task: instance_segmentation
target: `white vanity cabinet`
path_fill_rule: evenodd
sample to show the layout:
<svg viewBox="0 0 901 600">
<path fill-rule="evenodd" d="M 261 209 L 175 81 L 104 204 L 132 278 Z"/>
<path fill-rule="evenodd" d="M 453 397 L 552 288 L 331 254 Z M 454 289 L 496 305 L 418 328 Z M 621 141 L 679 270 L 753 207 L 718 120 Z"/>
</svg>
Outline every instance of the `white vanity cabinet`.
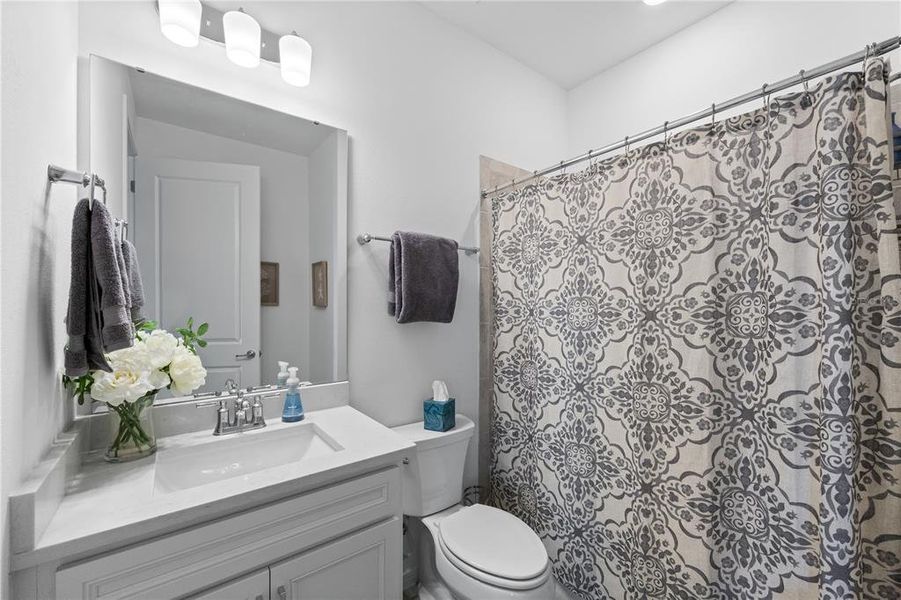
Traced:
<svg viewBox="0 0 901 600">
<path fill-rule="evenodd" d="M 387 600 L 399 597 L 391 575 L 402 568 L 398 546 L 402 533 L 400 520 L 391 519 L 282 561 L 269 567 L 243 576 L 190 597 L 185 600 Z"/>
<path fill-rule="evenodd" d="M 191 596 L 186 600 L 268 600 L 270 596 L 269 590 L 270 576 L 269 568 L 265 568 L 241 577 L 196 595 Z"/>
<path fill-rule="evenodd" d="M 167 535 L 53 568 L 51 594 L 42 593 L 38 574 L 38 592 L 31 597 L 63 600 L 88 599 L 92 600 L 185 598 L 209 600 L 281 600 L 285 598 L 309 600 L 393 600 L 401 597 L 402 529 L 401 484 L 400 468 L 394 466 L 213 521 L 206 522 Z"/>
</svg>

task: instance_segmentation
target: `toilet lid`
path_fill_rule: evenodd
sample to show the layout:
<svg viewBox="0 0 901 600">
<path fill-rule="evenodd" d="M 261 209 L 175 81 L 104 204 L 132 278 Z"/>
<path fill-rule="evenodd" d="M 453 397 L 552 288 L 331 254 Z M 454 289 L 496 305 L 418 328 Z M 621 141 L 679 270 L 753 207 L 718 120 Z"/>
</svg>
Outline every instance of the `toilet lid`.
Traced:
<svg viewBox="0 0 901 600">
<path fill-rule="evenodd" d="M 545 571 L 548 559 L 546 551 L 539 537 L 522 521 L 510 513 L 484 505 L 477 504 L 462 509 L 440 521 L 439 534 L 444 545 L 455 557 L 476 569 L 503 579 L 518 580 L 534 579 Z"/>
</svg>

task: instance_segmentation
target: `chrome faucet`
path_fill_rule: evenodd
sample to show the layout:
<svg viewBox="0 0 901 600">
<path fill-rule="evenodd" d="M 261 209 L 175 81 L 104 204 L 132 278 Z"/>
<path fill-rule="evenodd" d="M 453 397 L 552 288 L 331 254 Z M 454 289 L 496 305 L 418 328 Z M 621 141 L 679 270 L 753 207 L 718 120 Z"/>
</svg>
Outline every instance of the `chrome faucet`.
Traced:
<svg viewBox="0 0 901 600">
<path fill-rule="evenodd" d="M 216 399 L 195 404 L 196 407 L 204 407 L 218 404 L 216 424 L 213 432 L 215 436 L 225 435 L 262 428 L 266 426 L 261 399 L 264 397 L 277 396 L 279 392 L 273 392 L 271 387 L 267 386 L 265 390 L 260 390 L 255 388 L 239 389 L 233 380 L 227 380 L 226 385 L 228 392 L 223 396 L 221 391 L 216 394 Z M 233 399 L 233 408 L 229 410 L 228 403 L 229 399 Z"/>
</svg>

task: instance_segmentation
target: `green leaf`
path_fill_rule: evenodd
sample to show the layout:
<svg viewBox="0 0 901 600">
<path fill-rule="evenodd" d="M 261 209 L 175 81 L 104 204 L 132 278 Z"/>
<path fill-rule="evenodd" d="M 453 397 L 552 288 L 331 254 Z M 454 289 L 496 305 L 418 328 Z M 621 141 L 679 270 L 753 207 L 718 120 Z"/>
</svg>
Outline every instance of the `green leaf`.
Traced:
<svg viewBox="0 0 901 600">
<path fill-rule="evenodd" d="M 203 348 L 207 346 L 207 342 L 204 340 L 197 340 L 197 345 Z"/>
<path fill-rule="evenodd" d="M 197 331 L 197 335 L 199 336 L 203 336 L 208 331 L 209 327 L 208 323 L 204 322 L 198 327 Z"/>
<path fill-rule="evenodd" d="M 187 327 L 190 329 L 194 328 L 193 327 L 193 317 L 189 317 L 187 323 Z"/>
</svg>

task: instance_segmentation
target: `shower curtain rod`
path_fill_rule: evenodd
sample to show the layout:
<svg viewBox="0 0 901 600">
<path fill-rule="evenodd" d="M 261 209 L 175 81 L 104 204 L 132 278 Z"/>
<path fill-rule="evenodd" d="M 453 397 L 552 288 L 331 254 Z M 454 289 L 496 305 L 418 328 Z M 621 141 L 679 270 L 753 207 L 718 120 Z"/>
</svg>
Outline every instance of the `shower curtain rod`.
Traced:
<svg viewBox="0 0 901 600">
<path fill-rule="evenodd" d="M 796 75 L 771 84 L 765 84 L 759 89 L 720 103 L 712 104 L 711 107 L 645 131 L 633 136 L 627 136 L 622 140 L 558 163 L 554 165 L 534 172 L 529 176 L 519 180 L 514 179 L 509 183 L 490 189 L 483 189 L 480 195 L 484 198 L 520 184 L 539 178 L 579 163 L 628 146 L 668 132 L 694 122 L 771 94 L 848 67 L 872 57 L 880 56 L 901 47 L 901 35 L 876 43 L 870 44 L 863 50 L 825 64 L 810 70 L 802 70 Z"/>
</svg>

